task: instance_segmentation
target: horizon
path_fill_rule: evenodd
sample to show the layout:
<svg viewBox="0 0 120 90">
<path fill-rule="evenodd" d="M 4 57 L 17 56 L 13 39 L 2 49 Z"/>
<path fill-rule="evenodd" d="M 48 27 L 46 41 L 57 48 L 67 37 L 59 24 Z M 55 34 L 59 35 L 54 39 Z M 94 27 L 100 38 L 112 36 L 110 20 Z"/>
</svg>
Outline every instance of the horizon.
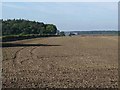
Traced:
<svg viewBox="0 0 120 90">
<path fill-rule="evenodd" d="M 61 31 L 71 31 L 75 30 L 79 31 L 80 30 L 84 31 L 89 30 L 87 31 L 100 30 L 113 30 L 118 31 L 118 22 L 117 24 L 118 18 L 118 7 L 117 2 L 79 2 L 65 3 L 56 2 L 58 3 L 52 2 L 48 2 L 50 3 L 44 2 L 46 3 L 41 2 L 37 3 L 29 2 L 4 2 L 2 5 L 2 19 L 21 19 L 19 18 L 24 19 L 32 21 L 42 22 L 46 24 L 53 24 Z"/>
<path fill-rule="evenodd" d="M 116 29 L 97 29 L 95 30 L 60 30 L 63 31 L 69 31 L 67 32 L 72 31 L 120 31 Z"/>
</svg>

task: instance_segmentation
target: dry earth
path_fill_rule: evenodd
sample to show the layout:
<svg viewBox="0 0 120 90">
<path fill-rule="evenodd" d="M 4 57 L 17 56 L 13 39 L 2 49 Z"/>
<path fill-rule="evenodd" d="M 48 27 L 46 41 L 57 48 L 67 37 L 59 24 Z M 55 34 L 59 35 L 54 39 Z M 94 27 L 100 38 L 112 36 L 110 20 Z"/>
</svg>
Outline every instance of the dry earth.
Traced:
<svg viewBox="0 0 120 90">
<path fill-rule="evenodd" d="M 118 88 L 118 40 L 117 36 L 75 36 L 71 37 L 57 37 L 45 38 L 41 38 L 26 40 L 10 42 L 11 44 L 7 46 L 2 48 L 3 52 L 3 56 L 2 67 L 3 71 L 2 77 L 3 75 L 2 84 L 3 88 L 42 88 L 46 87 L 65 88 L 91 88 L 89 87 L 96 88 Z"/>
</svg>

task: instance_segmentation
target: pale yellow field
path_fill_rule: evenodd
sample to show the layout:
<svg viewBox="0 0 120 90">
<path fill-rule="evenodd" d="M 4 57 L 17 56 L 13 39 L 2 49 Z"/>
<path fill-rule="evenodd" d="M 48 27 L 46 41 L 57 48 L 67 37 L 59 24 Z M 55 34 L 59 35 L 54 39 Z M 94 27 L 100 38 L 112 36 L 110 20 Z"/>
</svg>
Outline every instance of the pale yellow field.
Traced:
<svg viewBox="0 0 120 90">
<path fill-rule="evenodd" d="M 17 87 L 24 88 L 40 88 L 47 87 L 64 88 L 62 87 L 71 88 L 86 88 L 84 87 L 91 88 L 89 87 L 98 88 L 96 87 L 103 88 L 118 88 L 118 37 L 116 36 L 73 36 L 71 37 L 61 37 L 41 38 L 28 40 L 16 41 L 6 47 L 3 47 L 3 87 L 12 88 L 19 88 Z"/>
</svg>

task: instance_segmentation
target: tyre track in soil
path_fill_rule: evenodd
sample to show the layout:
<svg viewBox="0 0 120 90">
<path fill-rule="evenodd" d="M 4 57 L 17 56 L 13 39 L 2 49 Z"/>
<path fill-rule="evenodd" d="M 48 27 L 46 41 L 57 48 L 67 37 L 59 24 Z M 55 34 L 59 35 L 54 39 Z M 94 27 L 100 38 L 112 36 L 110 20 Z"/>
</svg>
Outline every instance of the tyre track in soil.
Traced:
<svg viewBox="0 0 120 90">
<path fill-rule="evenodd" d="M 22 48 L 16 52 L 14 57 L 13 58 L 13 63 L 15 67 L 17 67 L 21 65 L 22 65 L 22 64 L 24 61 L 35 60 L 34 58 L 34 54 L 32 53 L 34 49 L 38 48 L 36 47 L 31 48 L 33 47 L 24 47 Z M 28 52 L 27 53 L 28 56 L 30 53 L 30 57 L 26 59 L 21 60 L 23 61 L 20 61 L 20 58 L 23 56 L 24 59 L 24 52 L 23 54 L 24 51 Z M 24 50 L 27 49 L 29 50 Z M 21 54 L 22 54 L 22 55 L 21 55 Z"/>
<path fill-rule="evenodd" d="M 52 60 L 52 58 L 64 58 L 69 56 L 40 56 L 39 58 L 39 54 L 36 54 L 37 51 L 35 51 L 41 49 L 39 47 L 35 47 L 31 49 L 30 52 L 31 59 L 35 61 L 33 62 L 37 61 L 36 62 L 39 62 L 39 66 L 40 65 L 43 70 L 44 68 L 44 74 L 45 72 L 50 73 L 52 71 L 54 71 L 54 69 L 58 68 L 57 62 L 56 64 L 54 60 Z M 23 60 L 22 62 L 24 62 Z M 51 58 L 51 61 L 50 60 Z M 38 61 L 38 60 L 39 60 L 40 61 Z M 45 61 L 44 62 L 44 60 L 45 60 Z M 40 63 L 40 62 L 41 62 L 42 63 Z M 37 66 L 38 66 L 38 65 L 37 64 Z M 51 71 L 50 72 L 50 70 L 51 70 Z"/>
<path fill-rule="evenodd" d="M 22 48 L 17 51 L 12 59 L 13 59 L 13 64 L 15 68 L 16 66 L 17 62 L 16 64 L 17 56 L 19 53 L 21 51 L 26 48 L 23 48 L 25 47 Z"/>
<path fill-rule="evenodd" d="M 4 49 L 4 53 L 2 50 L 2 54 L 3 52 L 4 54 L 2 61 L 5 61 L 10 59 L 4 57 L 8 57 L 6 51 Z"/>
<path fill-rule="evenodd" d="M 35 48 L 32 48 L 30 52 L 32 60 L 37 60 L 33 57 L 35 56 L 33 52 L 36 48 L 37 50 L 37 47 L 33 47 Z"/>
<path fill-rule="evenodd" d="M 33 57 L 35 56 L 33 52 L 36 48 L 37 50 L 37 47 L 35 47 L 31 49 L 30 52 L 30 56 L 32 60 L 37 60 Z M 22 64 L 26 61 L 27 61 L 31 60 L 29 58 L 21 61 L 19 62 Z M 38 59 L 38 58 L 37 57 L 37 59 Z"/>
</svg>

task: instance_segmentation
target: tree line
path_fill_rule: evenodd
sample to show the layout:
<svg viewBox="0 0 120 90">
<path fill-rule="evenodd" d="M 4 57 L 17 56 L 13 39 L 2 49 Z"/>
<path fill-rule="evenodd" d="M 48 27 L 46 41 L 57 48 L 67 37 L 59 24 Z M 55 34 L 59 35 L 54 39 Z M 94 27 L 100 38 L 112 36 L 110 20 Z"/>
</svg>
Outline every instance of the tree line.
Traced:
<svg viewBox="0 0 120 90">
<path fill-rule="evenodd" d="M 33 34 L 48 35 L 53 35 L 57 33 L 58 32 L 57 27 L 53 24 L 45 24 L 42 22 L 31 21 L 22 19 L 11 19 L 3 20 L 2 18 L 1 22 L 2 20 L 2 34 L 3 36 L 10 35 L 22 35 Z"/>
</svg>

